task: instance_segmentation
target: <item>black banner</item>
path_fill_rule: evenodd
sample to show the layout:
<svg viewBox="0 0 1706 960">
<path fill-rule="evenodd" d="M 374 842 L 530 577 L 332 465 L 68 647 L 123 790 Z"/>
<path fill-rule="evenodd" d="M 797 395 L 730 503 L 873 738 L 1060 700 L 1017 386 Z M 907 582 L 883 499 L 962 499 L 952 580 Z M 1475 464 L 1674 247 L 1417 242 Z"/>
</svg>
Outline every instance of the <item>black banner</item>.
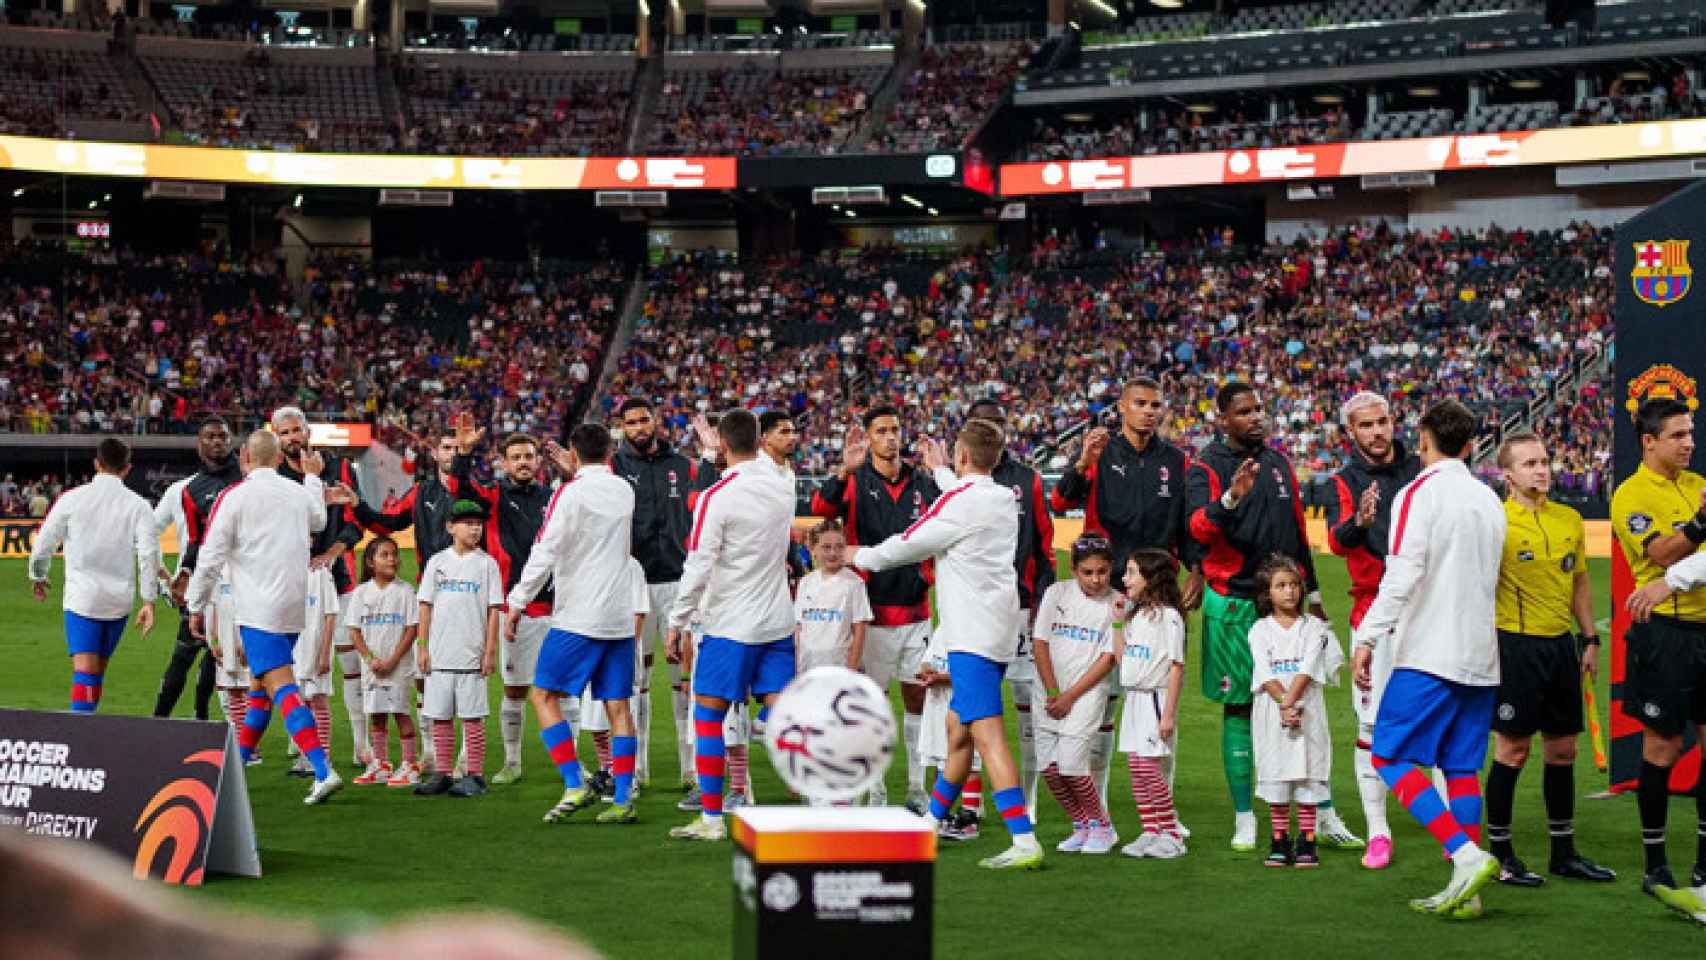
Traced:
<svg viewBox="0 0 1706 960">
<path fill-rule="evenodd" d="M 0 824 L 35 834 L 96 843 L 133 863 L 135 875 L 175 884 L 200 885 L 207 870 L 259 876 L 259 864 L 242 767 L 229 743 L 230 731 L 225 723 L 11 710 L 0 710 Z"/>
<path fill-rule="evenodd" d="M 1697 397 L 1699 378 L 1706 373 L 1706 294 L 1694 289 L 1692 260 L 1706 253 L 1706 183 L 1697 183 L 1678 191 L 1619 227 L 1615 241 L 1616 323 L 1615 365 L 1614 476 L 1619 485 L 1641 464 L 1641 448 L 1631 416 L 1642 401 L 1657 397 L 1676 397 L 1694 410 L 1696 438 L 1706 437 Z M 1614 540 L 1612 589 L 1613 643 L 1610 670 L 1610 778 L 1613 789 L 1632 789 L 1639 774 L 1643 725 L 1622 713 L 1622 686 L 1625 675 L 1625 635 L 1629 622 L 1623 603 L 1634 588 L 1632 572 L 1620 546 Z M 1691 792 L 1700 770 L 1700 751 L 1692 748 L 1672 770 L 1671 788 L 1676 792 Z M 1699 447 L 1690 468 L 1701 469 Z M 1692 742 L 1692 727 L 1684 735 Z"/>
</svg>

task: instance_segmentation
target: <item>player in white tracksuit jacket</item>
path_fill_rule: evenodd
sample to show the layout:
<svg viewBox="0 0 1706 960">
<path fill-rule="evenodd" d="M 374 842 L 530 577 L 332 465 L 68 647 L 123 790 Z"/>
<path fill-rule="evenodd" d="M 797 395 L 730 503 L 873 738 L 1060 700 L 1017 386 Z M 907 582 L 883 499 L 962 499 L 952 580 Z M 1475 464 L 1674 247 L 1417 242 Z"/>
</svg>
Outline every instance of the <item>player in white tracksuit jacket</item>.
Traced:
<svg viewBox="0 0 1706 960">
<path fill-rule="evenodd" d="M 941 617 L 936 632 L 946 650 L 953 692 L 948 717 L 949 757 L 937 777 L 929 803 L 930 815 L 939 822 L 951 808 L 969 774 L 974 744 L 995 789 L 994 802 L 1014 838 L 1012 848 L 979 864 L 990 869 L 1040 868 L 1043 854 L 1035 836 L 1005 737 L 1001 685 L 1003 673 L 1018 651 L 1020 604 L 1011 561 L 1017 549 L 1019 507 L 1010 489 L 996 484 L 990 474 L 1000 459 L 1005 438 L 1001 429 L 989 421 L 971 420 L 962 429 L 953 448 L 953 468 L 960 482 L 942 494 L 912 527 L 874 547 L 860 547 L 852 557 L 853 566 L 875 572 L 935 558 L 936 595 Z M 940 459 L 940 452 L 933 446 L 926 459 Z"/>
<path fill-rule="evenodd" d="M 238 458 L 245 479 L 222 492 L 211 513 L 208 531 L 185 595 L 192 636 L 205 639 L 205 610 L 222 575 L 232 583 L 239 634 L 254 681 L 239 743 L 244 760 L 252 757 L 275 706 L 301 753 L 314 767 L 316 781 L 305 803 L 321 804 L 343 785 L 341 777 L 330 768 L 309 707 L 303 699 L 294 674 L 294 644 L 305 623 L 312 536 L 326 525 L 327 492 L 319 479 L 321 457 L 311 450 L 303 453 L 305 479 L 300 485 L 277 473 L 282 454 L 275 434 L 256 430 L 244 445 Z M 350 491 L 341 488 L 333 502 L 347 503 Z"/>
</svg>

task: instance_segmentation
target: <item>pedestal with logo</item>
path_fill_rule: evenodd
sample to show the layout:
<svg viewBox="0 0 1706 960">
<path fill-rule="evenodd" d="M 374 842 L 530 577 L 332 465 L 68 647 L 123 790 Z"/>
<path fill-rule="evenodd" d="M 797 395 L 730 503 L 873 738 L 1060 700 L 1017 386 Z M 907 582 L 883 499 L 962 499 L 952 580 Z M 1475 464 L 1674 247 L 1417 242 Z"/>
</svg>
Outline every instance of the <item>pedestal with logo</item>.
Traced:
<svg viewBox="0 0 1706 960">
<path fill-rule="evenodd" d="M 899 808 L 754 807 L 732 813 L 730 830 L 734 845 L 734 957 L 738 960 L 806 956 L 815 958 L 928 957 L 932 954 L 933 869 L 938 839 L 930 821 Z"/>
</svg>

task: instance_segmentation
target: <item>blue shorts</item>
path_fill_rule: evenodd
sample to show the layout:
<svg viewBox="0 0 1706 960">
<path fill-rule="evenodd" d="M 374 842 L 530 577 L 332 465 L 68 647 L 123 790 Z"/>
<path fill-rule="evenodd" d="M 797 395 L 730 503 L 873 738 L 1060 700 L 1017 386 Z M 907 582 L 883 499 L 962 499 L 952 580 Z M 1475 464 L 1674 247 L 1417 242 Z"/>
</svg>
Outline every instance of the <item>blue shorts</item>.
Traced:
<svg viewBox="0 0 1706 960">
<path fill-rule="evenodd" d="M 239 632 L 248 666 L 253 677 L 258 680 L 271 671 L 283 667 L 294 667 L 294 647 L 298 635 L 277 633 L 239 625 Z"/>
<path fill-rule="evenodd" d="M 1001 682 L 1008 666 L 971 653 L 961 652 L 949 652 L 947 660 L 952 690 L 949 706 L 962 725 L 968 725 L 978 720 L 1002 716 L 1003 710 Z"/>
<path fill-rule="evenodd" d="M 766 644 L 744 644 L 727 638 L 706 635 L 701 638 L 693 667 L 693 693 L 735 703 L 780 692 L 795 675 L 795 645 L 791 636 Z"/>
<path fill-rule="evenodd" d="M 1465 685 L 1411 669 L 1395 669 L 1384 690 L 1373 730 L 1372 753 L 1381 759 L 1406 761 L 1455 773 L 1479 770 L 1485 762 L 1498 687 Z"/>
<path fill-rule="evenodd" d="M 593 638 L 553 627 L 546 635 L 537 658 L 533 682 L 535 687 L 568 696 L 578 696 L 590 686 L 590 696 L 599 701 L 624 700 L 633 696 L 635 664 L 635 638 Z"/>
<path fill-rule="evenodd" d="M 127 624 L 128 616 L 110 620 L 100 620 L 84 617 L 66 609 L 63 616 L 67 647 L 70 655 L 93 654 L 108 660 L 116 650 Z"/>
</svg>

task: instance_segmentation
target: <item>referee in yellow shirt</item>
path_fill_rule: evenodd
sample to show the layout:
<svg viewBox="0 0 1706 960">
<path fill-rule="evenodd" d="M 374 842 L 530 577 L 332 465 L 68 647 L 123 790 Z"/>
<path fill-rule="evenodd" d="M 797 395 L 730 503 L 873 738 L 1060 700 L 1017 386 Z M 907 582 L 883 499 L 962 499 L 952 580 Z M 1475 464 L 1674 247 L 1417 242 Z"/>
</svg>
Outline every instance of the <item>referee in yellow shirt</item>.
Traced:
<svg viewBox="0 0 1706 960">
<path fill-rule="evenodd" d="M 1549 500 L 1552 474 L 1548 450 L 1537 434 L 1512 434 L 1502 444 L 1497 455 L 1510 494 L 1505 503 L 1507 526 L 1496 597 L 1501 677 L 1493 722 L 1495 753 L 1485 784 L 1488 850 L 1500 861 L 1500 881 L 1513 886 L 1538 887 L 1545 881 L 1515 854 L 1510 833 L 1516 785 L 1537 731 L 1542 737 L 1544 757 L 1543 792 L 1551 841 L 1549 872 L 1556 876 L 1600 882 L 1614 881 L 1616 873 L 1580 855 L 1573 842 L 1574 766 L 1583 725 L 1582 676 L 1595 677 L 1600 646 L 1585 555 L 1584 525 L 1576 510 Z M 1580 628 L 1581 648 L 1572 632 L 1572 620 Z"/>
<path fill-rule="evenodd" d="M 1706 924 L 1706 792 L 1696 788 L 1701 838 L 1691 885 L 1679 888 L 1667 861 L 1665 835 L 1671 769 L 1683 751 L 1683 734 L 1691 723 L 1706 738 L 1706 587 L 1671 593 L 1665 585 L 1667 569 L 1697 552 L 1706 539 L 1706 478 L 1687 469 L 1695 448 L 1692 410 L 1676 399 L 1649 399 L 1638 408 L 1635 424 L 1642 452 L 1642 465 L 1614 491 L 1611 506 L 1613 531 L 1629 563 L 1638 589 L 1628 598 L 1634 621 L 1626 637 L 1626 665 L 1621 710 L 1644 725 L 1643 750 L 1637 793 L 1646 866 L 1642 889 L 1673 909 Z M 1656 592 L 1663 596 L 1642 603 Z"/>
</svg>

